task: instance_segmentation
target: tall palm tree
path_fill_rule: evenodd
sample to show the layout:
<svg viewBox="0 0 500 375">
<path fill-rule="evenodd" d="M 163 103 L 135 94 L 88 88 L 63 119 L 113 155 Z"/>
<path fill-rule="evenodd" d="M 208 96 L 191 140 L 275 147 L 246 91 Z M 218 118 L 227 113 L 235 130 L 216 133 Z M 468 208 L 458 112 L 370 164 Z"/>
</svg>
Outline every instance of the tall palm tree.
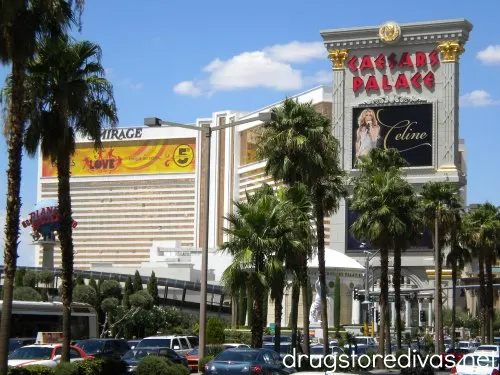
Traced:
<svg viewBox="0 0 500 375">
<path fill-rule="evenodd" d="M 64 338 L 63 342 L 62 361 L 69 361 L 69 348 L 71 337 L 71 315 L 73 264 L 72 215 L 70 187 L 70 172 L 71 158 L 75 150 L 75 136 L 79 134 L 94 141 L 95 147 L 100 147 L 101 142 L 100 137 L 102 127 L 107 123 L 114 127 L 118 120 L 112 86 L 105 78 L 104 69 L 101 64 L 101 50 L 99 46 L 88 41 L 72 42 L 68 36 L 64 35 L 54 38 L 46 38 L 40 41 L 36 58 L 27 65 L 26 85 L 26 112 L 29 123 L 24 140 L 26 150 L 31 155 L 36 154 L 39 144 L 43 158 L 49 159 L 57 165 L 58 179 L 58 206 L 60 217 L 59 239 L 61 244 L 63 274 L 62 279 L 63 325 Z"/>
<path fill-rule="evenodd" d="M 344 174 L 339 165 L 339 144 L 333 135 L 330 120 L 315 111 L 311 103 L 299 103 L 295 100 L 288 98 L 279 107 L 272 109 L 276 119 L 263 125 L 263 133 L 261 145 L 258 151 L 258 155 L 266 160 L 266 173 L 271 175 L 276 181 L 281 180 L 286 184 L 291 185 L 299 182 L 307 185 L 313 204 L 313 211 L 315 219 L 317 238 L 318 264 L 319 277 L 321 288 L 321 320 L 323 332 L 323 340 L 325 356 L 328 349 L 328 326 L 327 313 L 324 228 L 324 217 L 337 209 L 340 199 L 345 195 Z M 306 316 L 304 316 L 304 332 L 306 334 L 309 326 Z M 306 335 L 304 341 L 309 341 Z"/>
<path fill-rule="evenodd" d="M 395 238 L 394 247 L 394 268 L 393 283 L 395 299 L 395 308 L 396 312 L 401 311 L 401 253 L 416 243 L 421 235 L 421 223 L 416 196 L 414 194 L 403 197 L 408 200 L 402 204 L 404 211 L 401 216 L 405 218 L 405 222 L 406 230 L 401 233 L 401 235 Z M 389 172 L 393 169 L 399 170 L 409 165 L 396 149 L 375 149 L 370 152 L 368 163 L 364 163 L 361 167 L 364 174 L 370 175 Z M 396 315 L 396 344 L 398 349 L 401 349 L 401 329 L 402 325 L 401 316 L 398 312 Z"/>
<path fill-rule="evenodd" d="M 7 369 L 8 342 L 10 334 L 13 288 L 13 281 L 17 263 L 17 255 L 21 201 L 20 197 L 22 146 L 25 119 L 23 115 L 24 85 L 26 63 L 33 58 L 40 37 L 47 34 L 56 35 L 61 33 L 70 26 L 74 20 L 72 8 L 81 13 L 85 0 L 68 1 L 60 0 L 0 0 L 0 63 L 5 64 L 11 64 L 11 94 L 7 109 L 6 133 L 8 138 L 8 154 L 7 189 L 5 239 L 4 258 L 3 311 L 0 324 L 0 373 L 6 373 Z"/>
<path fill-rule="evenodd" d="M 447 256 L 446 260 L 446 264 L 451 267 L 452 271 L 452 310 L 451 333 L 451 348 L 455 347 L 456 312 L 456 295 L 457 281 L 459 274 L 464 268 L 466 263 L 470 262 L 470 254 L 467 248 L 463 244 L 463 231 L 462 214 L 457 212 L 458 217 L 455 221 L 455 225 L 451 229 L 448 241 L 450 247 L 450 251 Z"/>
<path fill-rule="evenodd" d="M 420 193 L 421 197 L 421 206 L 425 223 L 428 228 L 433 228 L 432 235 L 434 245 L 435 273 L 435 301 L 434 310 L 435 322 L 436 344 L 435 348 L 436 354 L 440 354 L 444 349 L 444 336 L 442 316 L 442 287 L 441 283 L 442 263 L 442 248 L 451 230 L 456 224 L 457 214 L 462 208 L 462 204 L 457 185 L 446 182 L 430 182 L 423 185 Z"/>
<path fill-rule="evenodd" d="M 484 203 L 473 209 L 464 216 L 464 239 L 465 243 L 478 258 L 479 268 L 479 280 L 480 286 L 479 295 L 482 341 L 485 342 L 485 336 L 488 335 L 488 342 L 492 342 L 493 338 L 493 328 L 494 310 L 492 265 L 496 260 L 497 244 L 500 231 L 500 216 L 498 208 L 490 203 Z M 488 330 L 484 329 L 488 326 Z"/>
<path fill-rule="evenodd" d="M 233 258 L 232 264 L 223 272 L 222 280 L 225 285 L 235 278 L 235 274 L 248 273 L 247 282 L 254 296 L 262 296 L 267 285 L 266 274 L 266 265 L 270 260 L 270 255 L 282 246 L 282 240 L 286 237 L 288 228 L 284 228 L 281 224 L 283 210 L 278 199 L 274 194 L 272 187 L 265 185 L 252 195 L 246 194 L 246 201 L 234 202 L 235 212 L 226 217 L 230 227 L 223 229 L 229 236 L 229 240 L 221 245 L 221 251 L 229 253 Z M 252 337 L 252 346 L 258 348 L 262 347 L 263 323 L 263 298 L 253 298 L 253 316 L 251 329 Z"/>
<path fill-rule="evenodd" d="M 356 238 L 361 238 L 371 243 L 375 248 L 380 249 L 381 257 L 381 290 L 380 297 L 381 321 L 379 353 L 384 355 L 384 348 L 391 352 L 390 340 L 388 336 L 389 316 L 387 303 L 388 289 L 388 265 L 389 251 L 394 248 L 398 240 L 408 229 L 409 215 L 414 199 L 414 192 L 410 184 L 405 180 L 399 167 L 391 167 L 384 170 L 378 170 L 372 165 L 377 158 L 375 153 L 375 158 L 372 162 L 370 155 L 361 159 L 359 166 L 361 171 L 358 177 L 352 179 L 354 189 L 351 206 L 353 210 L 360 213 L 358 218 L 350 228 Z"/>
</svg>

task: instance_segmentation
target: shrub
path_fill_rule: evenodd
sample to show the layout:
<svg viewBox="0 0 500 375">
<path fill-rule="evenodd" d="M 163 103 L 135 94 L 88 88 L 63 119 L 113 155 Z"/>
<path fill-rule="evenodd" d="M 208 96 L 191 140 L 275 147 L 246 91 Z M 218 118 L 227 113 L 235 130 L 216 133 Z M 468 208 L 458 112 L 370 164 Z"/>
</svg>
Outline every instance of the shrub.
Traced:
<svg viewBox="0 0 500 375">
<path fill-rule="evenodd" d="M 21 287 L 15 287 L 13 293 L 13 300 L 28 301 L 32 301 L 41 302 L 42 298 L 40 294 L 33 288 L 28 286 L 25 286 Z"/>
<path fill-rule="evenodd" d="M 170 364 L 168 370 L 166 373 L 166 375 L 188 375 L 190 374 L 190 370 L 186 367 L 180 364 Z"/>
<path fill-rule="evenodd" d="M 32 365 L 24 367 L 28 372 L 26 372 L 26 375 L 54 375 L 54 371 L 53 369 L 46 366 L 40 365 Z M 24 373 L 20 373 L 22 374 L 24 375 Z"/>
<path fill-rule="evenodd" d="M 9 366 L 7 375 L 30 375 L 30 372 L 27 367 L 10 367 Z"/>
<path fill-rule="evenodd" d="M 211 361 L 214 357 L 213 355 L 209 355 L 204 357 L 199 360 L 199 367 L 198 367 L 200 372 L 205 373 L 205 364 L 206 364 Z"/>
<path fill-rule="evenodd" d="M 72 364 L 77 368 L 78 372 L 79 375 L 90 375 L 103 374 L 101 370 L 102 369 L 104 364 L 104 360 L 102 359 L 89 359 L 91 360 L 77 361 Z"/>
<path fill-rule="evenodd" d="M 168 374 L 169 368 L 170 368 L 169 363 L 166 359 L 158 356 L 149 356 L 140 361 L 137 367 L 136 375 L 161 375 Z"/>
<path fill-rule="evenodd" d="M 74 364 L 70 363 L 59 363 L 54 370 L 54 375 L 79 375 L 79 370 Z"/>
<path fill-rule="evenodd" d="M 212 317 L 207 320 L 206 336 L 207 338 L 207 344 L 223 344 L 225 341 L 225 325 L 223 320 L 213 317 Z"/>
</svg>

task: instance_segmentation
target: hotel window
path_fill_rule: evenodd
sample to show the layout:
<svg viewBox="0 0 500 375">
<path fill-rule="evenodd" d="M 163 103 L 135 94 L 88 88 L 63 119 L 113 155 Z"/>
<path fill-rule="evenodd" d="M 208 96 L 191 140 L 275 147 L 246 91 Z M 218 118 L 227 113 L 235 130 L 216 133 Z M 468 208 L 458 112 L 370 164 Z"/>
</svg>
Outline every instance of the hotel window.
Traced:
<svg viewBox="0 0 500 375">
<path fill-rule="evenodd" d="M 261 127 L 255 127 L 250 129 L 245 130 L 240 133 L 240 165 L 245 165 L 253 163 L 258 161 L 257 154 L 257 150 L 260 137 L 261 133 Z"/>
</svg>

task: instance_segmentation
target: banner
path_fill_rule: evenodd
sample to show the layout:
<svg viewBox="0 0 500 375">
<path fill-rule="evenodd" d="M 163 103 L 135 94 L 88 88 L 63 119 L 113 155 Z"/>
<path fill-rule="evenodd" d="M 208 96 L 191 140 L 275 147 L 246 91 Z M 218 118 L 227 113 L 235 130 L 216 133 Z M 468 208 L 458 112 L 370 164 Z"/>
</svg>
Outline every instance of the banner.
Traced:
<svg viewBox="0 0 500 375">
<path fill-rule="evenodd" d="M 433 134 L 433 115 L 432 104 L 419 104 L 417 105 L 405 105 L 365 108 L 353 108 L 352 145 L 352 152 L 353 168 L 356 168 L 357 161 L 360 156 L 368 155 L 369 151 L 374 148 L 382 148 L 386 149 L 393 148 L 397 149 L 410 166 L 433 166 L 432 154 Z"/>
<path fill-rule="evenodd" d="M 105 142 L 100 150 L 95 150 L 90 143 L 77 145 L 71 163 L 71 176 L 91 176 L 110 175 L 180 173 L 193 172 L 195 168 L 195 157 L 196 141 L 194 137 L 186 139 L 169 139 L 147 140 L 124 142 Z M 42 177 L 57 177 L 57 166 L 48 160 L 43 160 L 42 167 Z"/>
</svg>

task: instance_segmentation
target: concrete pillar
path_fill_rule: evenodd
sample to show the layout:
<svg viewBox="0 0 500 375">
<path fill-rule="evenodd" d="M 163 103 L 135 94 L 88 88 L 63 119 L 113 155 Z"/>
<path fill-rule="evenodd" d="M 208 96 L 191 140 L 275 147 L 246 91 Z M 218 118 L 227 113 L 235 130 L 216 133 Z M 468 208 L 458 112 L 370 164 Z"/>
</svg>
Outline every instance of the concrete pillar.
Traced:
<svg viewBox="0 0 500 375">
<path fill-rule="evenodd" d="M 379 311 L 379 306 L 378 302 L 374 302 L 373 316 L 374 326 L 374 331 L 376 335 L 378 332 L 378 323 L 376 318 L 377 316 L 377 311 Z"/>
<path fill-rule="evenodd" d="M 411 327 L 411 300 L 407 300 L 409 299 L 405 300 L 405 326 L 407 329 Z"/>
<path fill-rule="evenodd" d="M 429 329 L 434 328 L 433 315 L 433 298 L 428 298 L 428 317 L 427 322 L 428 320 L 428 325 Z"/>
<path fill-rule="evenodd" d="M 423 327 L 424 325 L 420 318 L 421 314 L 421 311 L 423 311 L 423 299 L 419 298 L 418 301 L 418 325 L 419 327 Z"/>
<path fill-rule="evenodd" d="M 39 244 L 41 245 L 42 249 L 42 267 L 44 268 L 53 269 L 54 267 L 54 255 L 55 241 L 40 241 Z"/>
<path fill-rule="evenodd" d="M 400 312 L 396 312 L 395 302 L 391 302 L 391 327 L 395 327 L 396 325 L 396 314 Z"/>
<path fill-rule="evenodd" d="M 360 301 L 356 299 L 355 301 L 354 296 L 354 291 L 352 294 L 353 297 L 352 302 L 351 322 L 351 324 L 360 324 Z"/>
</svg>

